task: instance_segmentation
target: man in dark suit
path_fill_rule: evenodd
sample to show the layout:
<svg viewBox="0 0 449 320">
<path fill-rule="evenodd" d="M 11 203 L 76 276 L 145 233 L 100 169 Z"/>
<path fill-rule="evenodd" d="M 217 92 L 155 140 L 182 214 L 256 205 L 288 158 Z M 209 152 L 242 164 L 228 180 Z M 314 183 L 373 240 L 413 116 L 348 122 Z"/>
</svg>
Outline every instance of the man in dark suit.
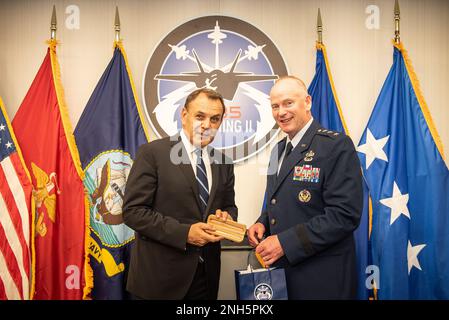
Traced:
<svg viewBox="0 0 449 320">
<path fill-rule="evenodd" d="M 173 137 L 156 140 L 140 147 L 127 181 L 123 210 L 124 223 L 136 231 L 136 239 L 132 252 L 127 284 L 127 290 L 137 298 L 146 299 L 185 299 L 192 300 L 217 298 L 220 272 L 220 241 L 224 238 L 213 235 L 213 227 L 205 223 L 209 214 L 215 214 L 223 219 L 237 219 L 237 210 L 234 199 L 234 175 L 232 162 L 209 146 L 222 121 L 225 110 L 223 99 L 217 92 L 207 89 L 198 89 L 188 96 L 181 114 L 182 120 L 182 131 Z"/>
<path fill-rule="evenodd" d="M 353 232 L 358 226 L 362 210 L 362 180 L 359 161 L 352 140 L 343 134 L 326 130 L 312 118 L 311 111 L 312 101 L 303 82 L 296 77 L 288 76 L 278 80 L 272 89 L 270 95 L 273 116 L 279 126 L 287 135 L 274 149 L 271 156 L 267 179 L 266 204 L 261 215 L 255 224 L 248 229 L 249 240 L 267 265 L 285 267 L 289 299 L 355 299 L 357 279 L 355 260 L 355 248 Z"/>
</svg>

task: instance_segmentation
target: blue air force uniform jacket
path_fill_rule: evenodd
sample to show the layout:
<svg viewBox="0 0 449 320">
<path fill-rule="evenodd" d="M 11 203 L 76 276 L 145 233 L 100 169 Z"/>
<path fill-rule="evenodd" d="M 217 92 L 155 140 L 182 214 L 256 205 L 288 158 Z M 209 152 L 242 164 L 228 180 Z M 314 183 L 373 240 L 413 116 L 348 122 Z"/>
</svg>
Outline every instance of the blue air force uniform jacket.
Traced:
<svg viewBox="0 0 449 320">
<path fill-rule="evenodd" d="M 352 140 L 347 135 L 326 130 L 315 119 L 299 143 L 283 161 L 281 169 L 277 175 L 279 155 L 285 150 L 286 139 L 279 142 L 272 152 L 267 178 L 266 205 L 258 221 L 266 227 L 266 236 L 277 235 L 285 254 L 275 265 L 285 268 L 289 299 L 352 299 L 356 297 L 357 278 L 355 260 L 355 247 L 353 233 L 359 223 L 362 210 L 362 179 L 360 165 Z"/>
</svg>

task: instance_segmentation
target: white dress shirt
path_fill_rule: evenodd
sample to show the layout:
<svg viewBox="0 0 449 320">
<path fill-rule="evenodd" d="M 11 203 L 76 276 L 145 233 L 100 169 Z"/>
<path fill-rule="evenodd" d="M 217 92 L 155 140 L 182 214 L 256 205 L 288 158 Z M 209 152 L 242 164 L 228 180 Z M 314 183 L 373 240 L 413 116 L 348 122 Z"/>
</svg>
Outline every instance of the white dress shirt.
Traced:
<svg viewBox="0 0 449 320">
<path fill-rule="evenodd" d="M 186 150 L 189 157 L 190 162 L 195 175 L 196 177 L 196 173 L 197 167 L 196 168 L 197 161 L 197 156 L 195 152 L 195 150 L 198 148 L 193 145 L 192 144 L 185 133 L 183 129 L 181 129 L 180 134 L 182 142 Z M 207 147 L 205 147 L 201 149 L 202 153 L 202 157 L 206 170 L 206 174 L 207 174 L 209 194 L 210 194 L 212 183 L 212 179 L 210 159 L 208 154 L 207 151 Z"/>
<path fill-rule="evenodd" d="M 313 116 L 304 127 L 290 140 L 290 139 L 287 135 L 287 140 L 285 146 L 285 147 L 279 160 L 279 164 L 277 173 L 279 174 L 280 169 L 283 162 L 286 150 L 286 147 L 290 141 L 293 147 L 292 151 L 296 146 L 297 146 L 303 137 L 305 133 L 311 125 L 313 121 Z"/>
</svg>

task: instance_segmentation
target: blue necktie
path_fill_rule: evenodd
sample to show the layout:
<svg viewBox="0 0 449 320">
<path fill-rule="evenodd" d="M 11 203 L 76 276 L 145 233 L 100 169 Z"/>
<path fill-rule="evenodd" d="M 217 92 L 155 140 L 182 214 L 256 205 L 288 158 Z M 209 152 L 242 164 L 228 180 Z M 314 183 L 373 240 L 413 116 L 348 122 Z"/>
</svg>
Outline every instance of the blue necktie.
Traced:
<svg viewBox="0 0 449 320">
<path fill-rule="evenodd" d="M 208 182 L 206 170 L 202 157 L 202 150 L 200 149 L 196 149 L 195 152 L 197 156 L 196 169 L 196 178 L 198 183 L 198 187 L 200 200 L 202 207 L 203 213 L 204 213 L 206 209 L 209 196 Z"/>
</svg>

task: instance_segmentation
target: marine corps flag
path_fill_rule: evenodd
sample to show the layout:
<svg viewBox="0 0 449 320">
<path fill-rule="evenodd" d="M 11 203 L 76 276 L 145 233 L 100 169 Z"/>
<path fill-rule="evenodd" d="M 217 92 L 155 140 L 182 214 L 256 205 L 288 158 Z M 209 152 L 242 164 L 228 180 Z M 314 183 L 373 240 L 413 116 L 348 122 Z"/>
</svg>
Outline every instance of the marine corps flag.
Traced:
<svg viewBox="0 0 449 320">
<path fill-rule="evenodd" d="M 121 42 L 115 42 L 113 57 L 98 83 L 87 104 L 75 130 L 75 136 L 80 153 L 81 162 L 85 175 L 84 183 L 89 195 L 90 203 L 90 240 L 89 245 L 90 261 L 94 274 L 94 285 L 91 298 L 98 299 L 124 299 L 128 297 L 125 288 L 126 278 L 130 255 L 130 251 L 134 238 L 134 231 L 125 225 L 122 218 L 122 208 L 125 184 L 138 147 L 148 141 L 142 122 L 142 114 L 135 92 L 125 53 Z"/>
<path fill-rule="evenodd" d="M 18 145 L 0 97 L 0 300 L 28 300 L 30 291 L 32 271 L 31 250 L 32 239 L 31 235 L 32 189 L 31 180 L 27 171 Z"/>
<path fill-rule="evenodd" d="M 376 284 L 379 299 L 449 299 L 449 171 L 443 159 L 442 145 L 421 92 L 414 72 L 406 52 L 401 44 L 395 44 L 393 65 L 384 84 L 357 149 L 360 157 L 372 200 L 373 209 L 371 241 L 373 262 L 379 269 L 379 280 Z"/>
<path fill-rule="evenodd" d="M 337 96 L 330 69 L 325 45 L 321 43 L 317 43 L 316 62 L 316 73 L 309 87 L 309 93 L 312 98 L 312 116 L 326 128 L 333 131 L 342 132 L 349 136 L 349 133 L 341 110 L 339 101 Z M 357 266 L 357 270 L 359 277 L 358 290 L 358 299 L 368 299 L 369 293 L 365 287 L 366 267 L 370 264 L 369 253 L 369 203 L 367 187 L 365 182 L 363 183 L 364 195 L 364 203 L 363 210 L 359 227 L 354 233 L 356 245 Z"/>
<path fill-rule="evenodd" d="M 51 39 L 45 58 L 27 94 L 17 112 L 12 124 L 25 161 L 32 178 L 36 214 L 35 221 L 35 252 L 36 258 L 34 299 L 82 299 L 86 284 L 85 261 L 86 215 L 87 209 L 82 181 L 83 173 L 80 166 L 79 157 L 65 105 L 56 52 L 56 41 Z"/>
</svg>

